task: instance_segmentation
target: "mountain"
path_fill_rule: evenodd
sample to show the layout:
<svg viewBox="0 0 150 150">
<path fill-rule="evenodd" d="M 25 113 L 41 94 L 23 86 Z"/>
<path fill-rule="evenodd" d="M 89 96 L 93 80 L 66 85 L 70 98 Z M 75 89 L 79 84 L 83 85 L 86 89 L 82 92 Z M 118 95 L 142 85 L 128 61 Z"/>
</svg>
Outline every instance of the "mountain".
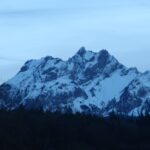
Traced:
<svg viewBox="0 0 150 150">
<path fill-rule="evenodd" d="M 116 58 L 109 54 L 107 50 L 102 50 L 97 53 L 91 51 L 87 51 L 84 47 L 81 47 L 77 53 L 66 61 L 64 61 L 58 58 L 49 57 L 42 58 L 39 60 L 31 60 L 26 62 L 15 77 L 14 77 L 0 86 L 0 107 L 6 109 L 14 109 L 23 106 L 27 109 L 42 109 L 45 111 L 49 111 L 53 112 L 58 111 L 64 113 L 68 112 L 72 113 L 81 112 L 79 113 L 107 116 L 110 112 L 114 111 L 119 114 L 128 115 L 138 116 L 142 113 L 150 112 L 150 72 L 141 73 L 135 68 L 128 68 L 118 62 Z"/>
</svg>

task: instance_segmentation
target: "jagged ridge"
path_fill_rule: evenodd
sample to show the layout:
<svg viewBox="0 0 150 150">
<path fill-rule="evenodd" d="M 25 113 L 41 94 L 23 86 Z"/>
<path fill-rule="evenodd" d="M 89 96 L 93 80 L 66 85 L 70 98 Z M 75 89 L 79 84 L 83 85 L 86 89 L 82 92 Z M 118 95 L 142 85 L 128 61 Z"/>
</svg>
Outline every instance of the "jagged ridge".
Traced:
<svg viewBox="0 0 150 150">
<path fill-rule="evenodd" d="M 114 57 L 109 54 L 107 50 L 102 50 L 97 53 L 91 51 L 87 51 L 83 46 L 75 55 L 66 61 L 64 61 L 58 58 L 48 57 L 43 58 L 39 60 L 33 60 L 27 61 L 18 74 L 13 78 L 7 82 L 0 86 L 0 100 L 1 108 L 14 109 L 22 105 L 26 108 L 31 109 L 37 109 L 41 108 L 45 111 L 52 111 L 69 112 L 73 113 L 77 112 L 94 114 L 99 115 L 108 115 L 110 111 L 115 111 L 118 113 L 126 115 L 138 115 L 142 112 L 149 112 L 149 100 L 150 90 L 149 71 L 143 74 L 139 72 L 136 68 L 128 68 L 118 62 Z"/>
</svg>

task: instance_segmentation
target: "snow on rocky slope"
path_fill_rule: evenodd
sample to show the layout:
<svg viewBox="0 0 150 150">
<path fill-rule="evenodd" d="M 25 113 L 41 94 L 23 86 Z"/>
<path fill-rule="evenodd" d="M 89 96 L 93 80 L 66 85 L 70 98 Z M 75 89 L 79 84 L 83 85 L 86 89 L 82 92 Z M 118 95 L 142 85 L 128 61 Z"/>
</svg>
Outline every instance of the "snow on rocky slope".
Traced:
<svg viewBox="0 0 150 150">
<path fill-rule="evenodd" d="M 87 51 L 83 46 L 74 56 L 68 59 L 68 61 L 64 61 L 58 58 L 49 57 L 42 58 L 39 60 L 33 60 L 27 61 L 18 74 L 10 80 L 0 86 L 0 104 L 1 108 L 14 109 L 22 105 L 28 109 L 42 109 L 45 111 L 49 111 L 53 112 L 55 111 L 76 113 L 77 112 L 93 114 L 100 115 L 108 115 L 111 111 L 115 111 L 120 114 L 137 116 L 142 112 L 150 112 L 150 72 L 141 73 L 135 68 L 128 68 L 119 63 L 114 57 L 109 54 L 107 50 L 102 50 L 97 53 L 91 51 Z"/>
</svg>

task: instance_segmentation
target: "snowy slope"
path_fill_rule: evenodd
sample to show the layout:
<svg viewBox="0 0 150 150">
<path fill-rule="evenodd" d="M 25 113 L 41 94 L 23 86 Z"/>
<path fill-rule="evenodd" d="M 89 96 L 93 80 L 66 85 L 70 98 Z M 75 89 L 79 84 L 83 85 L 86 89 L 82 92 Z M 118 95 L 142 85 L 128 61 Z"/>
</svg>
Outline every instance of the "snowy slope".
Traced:
<svg viewBox="0 0 150 150">
<path fill-rule="evenodd" d="M 146 72 L 143 74 L 139 72 L 136 68 L 127 68 L 121 64 L 112 56 L 106 50 L 102 50 L 97 53 L 91 51 L 87 51 L 84 47 L 81 47 L 77 53 L 72 57 L 67 60 L 69 61 L 64 61 L 58 58 L 48 57 L 42 58 L 39 60 L 33 60 L 27 61 L 18 74 L 13 78 L 0 86 L 0 104 L 1 108 L 11 109 L 15 109 L 21 105 L 29 109 L 37 109 L 41 108 L 45 111 L 54 111 L 69 112 L 76 113 L 74 112 L 88 113 L 100 115 L 107 115 L 110 111 L 115 111 L 121 114 L 130 115 L 139 115 L 139 112 L 150 112 L 149 108 L 150 84 L 150 73 Z"/>
</svg>

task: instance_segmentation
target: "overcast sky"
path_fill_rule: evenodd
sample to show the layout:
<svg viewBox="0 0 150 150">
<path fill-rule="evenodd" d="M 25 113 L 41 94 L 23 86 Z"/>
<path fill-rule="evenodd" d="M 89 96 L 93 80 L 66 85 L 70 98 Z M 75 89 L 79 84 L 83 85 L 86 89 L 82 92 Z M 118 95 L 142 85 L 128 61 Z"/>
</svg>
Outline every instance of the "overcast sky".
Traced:
<svg viewBox="0 0 150 150">
<path fill-rule="evenodd" d="M 51 55 L 55 57 L 59 57 L 66 60 L 67 58 L 72 56 L 81 46 L 85 46 L 88 50 L 98 51 L 102 49 L 106 49 L 117 58 L 120 62 L 129 67 L 133 66 L 137 66 L 138 69 L 142 71 L 146 70 L 150 70 L 150 0 L 73 0 L 75 1 L 67 0 L 1 0 L 0 3 L 0 82 L 6 81 L 16 73 L 26 60 L 33 58 L 39 58 L 47 55 Z"/>
</svg>

